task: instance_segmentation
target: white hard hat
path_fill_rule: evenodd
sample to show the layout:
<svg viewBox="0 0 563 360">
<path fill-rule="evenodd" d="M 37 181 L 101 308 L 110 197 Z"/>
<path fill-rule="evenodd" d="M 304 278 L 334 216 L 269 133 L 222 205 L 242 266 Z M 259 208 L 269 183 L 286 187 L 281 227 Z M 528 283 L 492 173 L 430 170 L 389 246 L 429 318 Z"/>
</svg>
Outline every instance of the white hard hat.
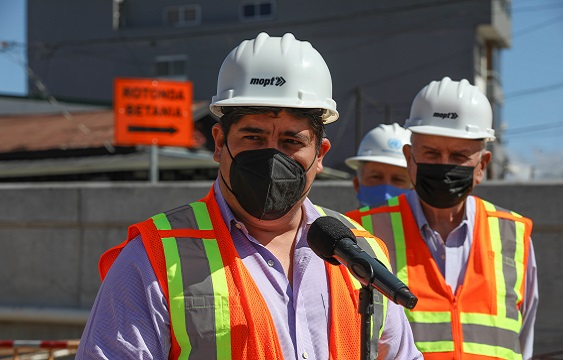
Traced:
<svg viewBox="0 0 563 360">
<path fill-rule="evenodd" d="M 492 126 L 492 110 L 489 100 L 477 87 L 472 85 L 465 79 L 458 82 L 452 81 L 449 77 L 445 77 L 440 81 L 433 81 L 422 89 L 416 96 L 411 107 L 410 117 L 405 121 L 405 127 L 415 133 L 467 139 L 484 139 L 492 142 L 495 138 Z"/>
<path fill-rule="evenodd" d="M 210 110 L 220 118 L 223 114 L 220 107 L 237 106 L 260 106 L 302 108 L 319 108 L 324 109 L 323 120 L 325 124 L 335 121 L 339 116 L 336 110 L 336 103 L 332 98 L 332 81 L 328 67 L 320 54 L 309 42 L 296 40 L 293 34 L 287 33 L 282 37 L 271 37 L 266 33 L 262 32 L 254 40 L 245 40 L 237 47 L 231 51 L 224 61 L 219 72 L 217 86 L 217 94 L 211 98 Z"/>
<path fill-rule="evenodd" d="M 390 125 L 381 124 L 367 133 L 363 138 L 359 146 L 357 156 L 349 158 L 345 160 L 346 165 L 355 170 L 358 169 L 360 162 L 366 161 L 383 163 L 406 168 L 407 164 L 402 149 L 404 144 L 410 144 L 410 131 L 405 129 L 395 122 L 394 124 Z"/>
</svg>

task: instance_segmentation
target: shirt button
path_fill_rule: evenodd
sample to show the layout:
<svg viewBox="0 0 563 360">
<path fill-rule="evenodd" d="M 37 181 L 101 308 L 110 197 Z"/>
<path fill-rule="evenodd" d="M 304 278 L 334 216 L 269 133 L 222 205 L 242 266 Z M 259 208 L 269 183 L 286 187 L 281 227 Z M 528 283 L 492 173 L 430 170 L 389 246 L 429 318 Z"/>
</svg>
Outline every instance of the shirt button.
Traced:
<svg viewBox="0 0 563 360">
<path fill-rule="evenodd" d="M 303 359 L 307 359 L 308 357 L 308 353 L 306 352 L 305 351 L 302 355 Z"/>
<path fill-rule="evenodd" d="M 242 227 L 243 226 L 239 223 L 237 223 L 236 222 L 235 227 L 240 230 Z"/>
<path fill-rule="evenodd" d="M 440 256 L 443 261 L 445 259 L 445 255 L 442 255 Z"/>
<path fill-rule="evenodd" d="M 273 267 L 274 265 L 274 261 L 270 259 L 270 260 L 267 261 L 268 266 Z"/>
</svg>

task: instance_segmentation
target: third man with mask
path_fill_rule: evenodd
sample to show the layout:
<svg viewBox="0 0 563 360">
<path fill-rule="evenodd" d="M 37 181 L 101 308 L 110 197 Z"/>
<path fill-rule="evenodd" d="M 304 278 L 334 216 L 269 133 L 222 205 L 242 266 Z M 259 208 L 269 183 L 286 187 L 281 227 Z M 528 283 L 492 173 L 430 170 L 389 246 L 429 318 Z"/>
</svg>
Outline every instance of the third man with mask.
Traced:
<svg viewBox="0 0 563 360">
<path fill-rule="evenodd" d="M 357 172 L 353 180 L 354 188 L 356 192 L 360 207 L 378 205 L 390 198 L 409 191 L 412 186 L 406 168 L 406 161 L 402 151 L 404 145 L 410 143 L 410 131 L 406 130 L 397 123 L 391 125 L 381 124 L 368 132 L 363 138 L 359 146 L 357 155 L 346 159 L 345 164 Z"/>
</svg>

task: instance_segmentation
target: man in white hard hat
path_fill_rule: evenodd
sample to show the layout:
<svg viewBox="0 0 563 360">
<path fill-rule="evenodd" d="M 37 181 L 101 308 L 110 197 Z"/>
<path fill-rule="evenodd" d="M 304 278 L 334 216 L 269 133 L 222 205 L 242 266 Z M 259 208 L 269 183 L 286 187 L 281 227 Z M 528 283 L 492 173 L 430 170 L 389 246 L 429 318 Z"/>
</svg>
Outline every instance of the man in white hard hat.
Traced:
<svg viewBox="0 0 563 360">
<path fill-rule="evenodd" d="M 357 242 L 371 255 L 388 262 L 383 243 L 336 212 L 312 205 L 307 196 L 316 175 L 323 170 L 322 161 L 331 144 L 324 136 L 324 125 L 338 119 L 329 69 L 321 56 L 308 42 L 296 40 L 292 33 L 277 38 L 261 32 L 255 39 L 244 41 L 227 56 L 219 72 L 217 91 L 209 108 L 221 119 L 212 129 L 215 142 L 214 159 L 219 162 L 219 175 L 206 197 L 131 226 L 127 241 L 107 251 L 99 261 L 103 282 L 78 349 L 77 359 L 339 359 L 360 359 L 360 317 L 357 308 L 359 285 L 344 267 L 330 265 L 312 251 L 307 241 L 308 228 L 321 215 L 334 216 L 356 231 L 363 231 Z M 381 298 L 375 304 L 370 349 L 382 359 L 421 359 L 421 354 L 415 347 L 410 326 L 401 307 Z"/>
<path fill-rule="evenodd" d="M 404 145 L 410 143 L 410 132 L 396 123 L 389 125 L 381 124 L 368 132 L 363 138 L 359 146 L 357 155 L 346 159 L 345 164 L 357 172 L 352 181 L 361 207 L 378 205 L 392 197 L 405 193 L 411 189 L 411 182 L 406 169 L 406 161 L 402 150 Z"/>
<path fill-rule="evenodd" d="M 487 164 L 491 161 L 492 153 L 486 150 L 486 142 L 494 140 L 492 125 L 492 109 L 486 96 L 466 80 L 454 81 L 447 77 L 431 82 L 416 95 L 405 127 L 412 131 L 411 144 L 404 147 L 408 171 L 416 190 L 389 200 L 386 206 L 370 209 L 361 209 L 350 216 L 367 226 L 372 233 L 382 239 L 388 245 L 393 269 L 419 299 L 416 309 L 407 312 L 417 345 L 426 359 L 531 359 L 533 352 L 533 332 L 538 300 L 536 264 L 531 238 L 532 221 L 471 195 L 472 188 L 483 180 Z"/>
</svg>

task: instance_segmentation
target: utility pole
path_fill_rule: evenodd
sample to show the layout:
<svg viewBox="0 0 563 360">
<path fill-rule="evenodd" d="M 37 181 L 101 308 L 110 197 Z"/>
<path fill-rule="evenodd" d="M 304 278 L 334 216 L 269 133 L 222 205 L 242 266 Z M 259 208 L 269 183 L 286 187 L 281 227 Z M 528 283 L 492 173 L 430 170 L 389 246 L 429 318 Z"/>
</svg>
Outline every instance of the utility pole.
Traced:
<svg viewBox="0 0 563 360">
<path fill-rule="evenodd" d="M 361 87 L 358 86 L 356 90 L 356 124 L 355 149 L 358 149 L 360 143 L 362 138 L 363 119 L 362 98 L 362 92 Z"/>
</svg>

